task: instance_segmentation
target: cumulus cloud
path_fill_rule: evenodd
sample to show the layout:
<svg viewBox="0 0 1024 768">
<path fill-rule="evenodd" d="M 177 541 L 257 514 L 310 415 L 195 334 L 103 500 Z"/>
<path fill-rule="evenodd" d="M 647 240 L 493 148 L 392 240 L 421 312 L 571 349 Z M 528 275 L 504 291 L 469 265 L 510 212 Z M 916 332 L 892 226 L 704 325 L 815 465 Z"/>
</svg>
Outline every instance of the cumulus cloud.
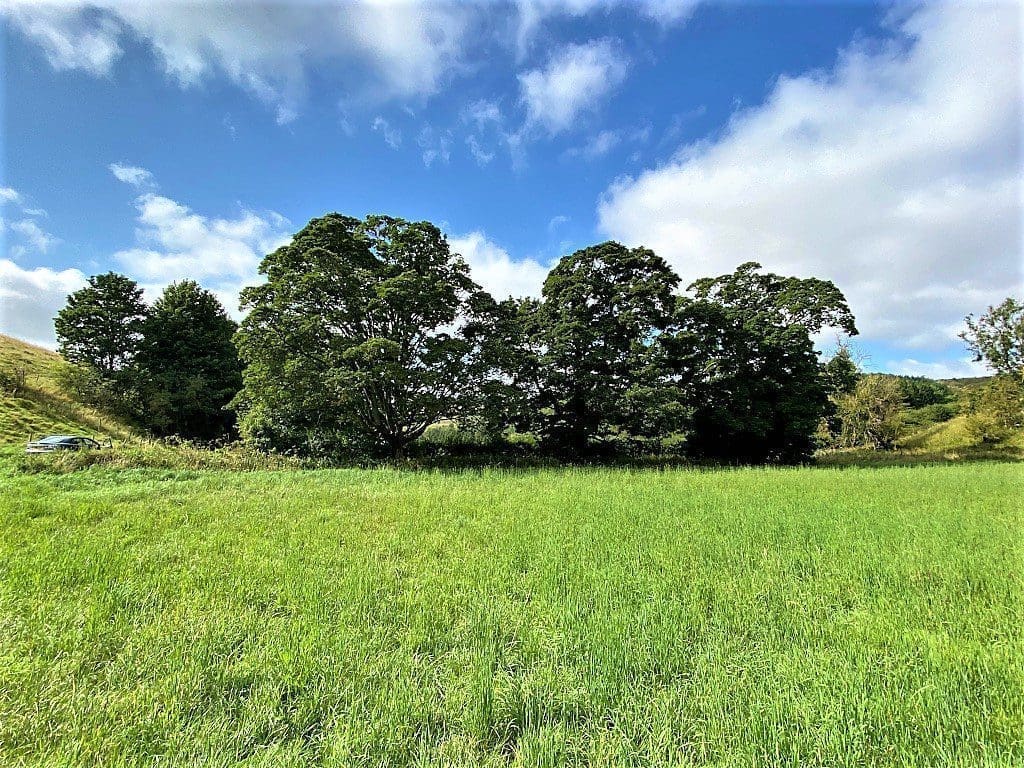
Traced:
<svg viewBox="0 0 1024 768">
<path fill-rule="evenodd" d="M 83 286 L 87 279 L 78 269 L 53 270 L 43 267 L 25 270 L 9 259 L 0 259 L 0 332 L 49 348 L 56 347 L 52 319 L 64 305 L 67 295 Z"/>
<path fill-rule="evenodd" d="M 154 184 L 153 175 L 147 170 L 143 168 L 120 163 L 112 163 L 108 167 L 117 180 L 136 187 L 150 186 Z"/>
<path fill-rule="evenodd" d="M 255 282 L 258 265 L 263 256 L 290 239 L 284 229 L 288 221 L 274 212 L 264 216 L 245 210 L 235 219 L 209 218 L 196 213 L 186 206 L 164 196 L 148 193 L 136 199 L 139 246 L 119 251 L 113 255 L 133 277 L 153 283 L 165 283 L 184 278 L 191 278 L 212 283 L 215 287 L 222 283 L 233 285 L 239 282 Z"/>
<path fill-rule="evenodd" d="M 894 20 L 893 41 L 858 41 L 842 51 L 832 71 L 780 78 L 763 105 L 736 113 L 721 138 L 682 147 L 669 163 L 612 184 L 597 206 L 601 231 L 627 243 L 645 243 L 670 261 L 686 280 L 730 271 L 742 262 L 755 259 L 776 272 L 830 278 L 847 294 L 864 337 L 900 346 L 938 349 L 951 344 L 962 317 L 1022 288 L 1021 126 L 1022 122 L 1020 10 L 1016 5 L 952 4 L 927 6 Z"/>
<path fill-rule="evenodd" d="M 553 55 L 544 68 L 532 70 L 519 75 L 521 98 L 527 113 L 527 127 L 540 126 L 553 135 L 570 128 L 581 114 L 594 110 L 625 78 L 629 62 L 619 51 L 615 43 L 607 38 L 584 43 L 568 45 Z"/>
<path fill-rule="evenodd" d="M 461 254 L 470 267 L 473 279 L 498 300 L 510 297 L 539 296 L 548 268 L 533 259 L 513 260 L 507 251 L 488 239 L 482 232 L 476 231 L 461 236 L 449 237 L 448 240 L 452 251 Z"/>
<path fill-rule="evenodd" d="M 133 39 L 148 44 L 166 74 L 183 87 L 194 87 L 217 72 L 271 106 L 282 124 L 295 118 L 306 94 L 308 70 L 333 61 L 366 74 L 357 80 L 366 84 L 359 97 L 423 97 L 435 93 L 450 74 L 461 67 L 466 38 L 481 9 L 454 3 L 397 3 L 379 0 L 340 3 L 294 2 L 263 3 L 252 1 L 204 3 L 199 18 L 196 7 L 186 3 L 140 3 L 123 0 L 69 0 L 57 3 L 40 3 L 29 0 L 8 0 L 2 10 L 21 33 L 40 47 L 53 68 L 60 70 L 78 69 L 100 76 L 109 75 L 123 53 L 122 42 Z"/>
</svg>

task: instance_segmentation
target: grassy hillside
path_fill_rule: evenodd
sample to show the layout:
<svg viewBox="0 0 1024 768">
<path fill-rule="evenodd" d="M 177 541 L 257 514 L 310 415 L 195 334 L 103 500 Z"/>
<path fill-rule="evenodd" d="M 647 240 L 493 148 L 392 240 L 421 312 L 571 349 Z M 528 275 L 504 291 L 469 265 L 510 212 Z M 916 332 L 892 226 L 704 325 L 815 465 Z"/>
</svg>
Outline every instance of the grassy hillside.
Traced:
<svg viewBox="0 0 1024 768">
<path fill-rule="evenodd" d="M 48 350 L 0 334 L 0 370 L 25 369 L 27 377 L 25 390 L 17 395 L 0 393 L 0 444 L 20 443 L 44 433 L 72 433 L 121 439 L 130 435 L 131 431 L 126 424 L 99 411 L 76 402 L 61 388 L 57 376 L 58 368 L 65 363 L 60 356 Z"/>
<path fill-rule="evenodd" d="M 1024 764 L 1024 637 L 1021 633 L 1024 531 L 1019 466 L 986 464 L 905 468 L 682 471 L 566 470 L 518 472 L 413 473 L 383 470 L 242 473 L 93 470 L 60 476 L 7 475 L 0 483 L 0 761 L 3 765 L 430 766 L 1007 766 Z"/>
</svg>

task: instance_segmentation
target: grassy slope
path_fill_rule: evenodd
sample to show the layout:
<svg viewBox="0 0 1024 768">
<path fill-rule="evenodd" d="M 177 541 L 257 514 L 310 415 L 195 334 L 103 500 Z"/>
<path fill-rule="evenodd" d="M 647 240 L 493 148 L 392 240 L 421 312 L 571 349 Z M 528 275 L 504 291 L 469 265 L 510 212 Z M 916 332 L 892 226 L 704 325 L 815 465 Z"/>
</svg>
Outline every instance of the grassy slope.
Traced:
<svg viewBox="0 0 1024 768">
<path fill-rule="evenodd" d="M 908 468 L 633 472 L 608 470 L 454 474 L 356 470 L 238 474 L 92 470 L 64 476 L 0 475 L 0 764 L 9 765 L 646 765 L 1008 766 L 1024 764 L 1023 518 L 1018 465 L 983 464 Z"/>
<path fill-rule="evenodd" d="M 130 429 L 123 423 L 103 413 L 76 402 L 63 391 L 57 382 L 56 373 L 63 360 L 60 356 L 48 350 L 0 334 L 0 368 L 25 368 L 28 374 L 27 390 L 18 397 L 0 393 L 0 443 L 24 443 L 28 438 L 48 433 L 65 433 L 84 434 L 101 437 L 124 438 L 130 435 Z"/>
</svg>

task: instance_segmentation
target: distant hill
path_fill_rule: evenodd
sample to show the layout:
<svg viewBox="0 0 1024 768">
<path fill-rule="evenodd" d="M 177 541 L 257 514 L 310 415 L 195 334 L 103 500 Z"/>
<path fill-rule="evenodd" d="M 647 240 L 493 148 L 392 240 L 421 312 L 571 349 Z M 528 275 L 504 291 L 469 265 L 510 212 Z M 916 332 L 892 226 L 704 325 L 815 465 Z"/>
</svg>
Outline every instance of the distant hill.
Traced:
<svg viewBox="0 0 1024 768">
<path fill-rule="evenodd" d="M 78 402 L 61 388 L 58 372 L 64 361 L 58 354 L 13 338 L 0 334 L 0 371 L 11 372 L 24 369 L 26 378 L 24 390 L 15 395 L 0 391 L 0 444 L 24 442 L 42 434 L 68 433 L 81 434 L 102 438 L 124 439 L 132 434 L 131 428 L 124 421 Z"/>
</svg>

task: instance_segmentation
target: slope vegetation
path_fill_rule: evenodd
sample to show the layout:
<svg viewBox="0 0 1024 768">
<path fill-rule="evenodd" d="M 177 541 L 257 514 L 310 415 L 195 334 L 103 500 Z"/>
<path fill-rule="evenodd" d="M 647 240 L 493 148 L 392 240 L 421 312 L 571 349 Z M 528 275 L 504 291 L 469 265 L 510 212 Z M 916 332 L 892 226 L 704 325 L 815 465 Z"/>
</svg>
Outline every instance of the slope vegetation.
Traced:
<svg viewBox="0 0 1024 768">
<path fill-rule="evenodd" d="M 4 335 L 0 334 L 0 372 L 10 374 L 24 370 L 25 384 L 16 394 L 0 390 L 0 443 L 7 444 L 25 441 L 44 433 L 66 433 L 87 434 L 95 437 L 122 439 L 131 435 L 131 428 L 123 421 L 76 401 L 60 384 L 59 371 L 64 362 L 60 356 L 53 352 Z"/>
</svg>

